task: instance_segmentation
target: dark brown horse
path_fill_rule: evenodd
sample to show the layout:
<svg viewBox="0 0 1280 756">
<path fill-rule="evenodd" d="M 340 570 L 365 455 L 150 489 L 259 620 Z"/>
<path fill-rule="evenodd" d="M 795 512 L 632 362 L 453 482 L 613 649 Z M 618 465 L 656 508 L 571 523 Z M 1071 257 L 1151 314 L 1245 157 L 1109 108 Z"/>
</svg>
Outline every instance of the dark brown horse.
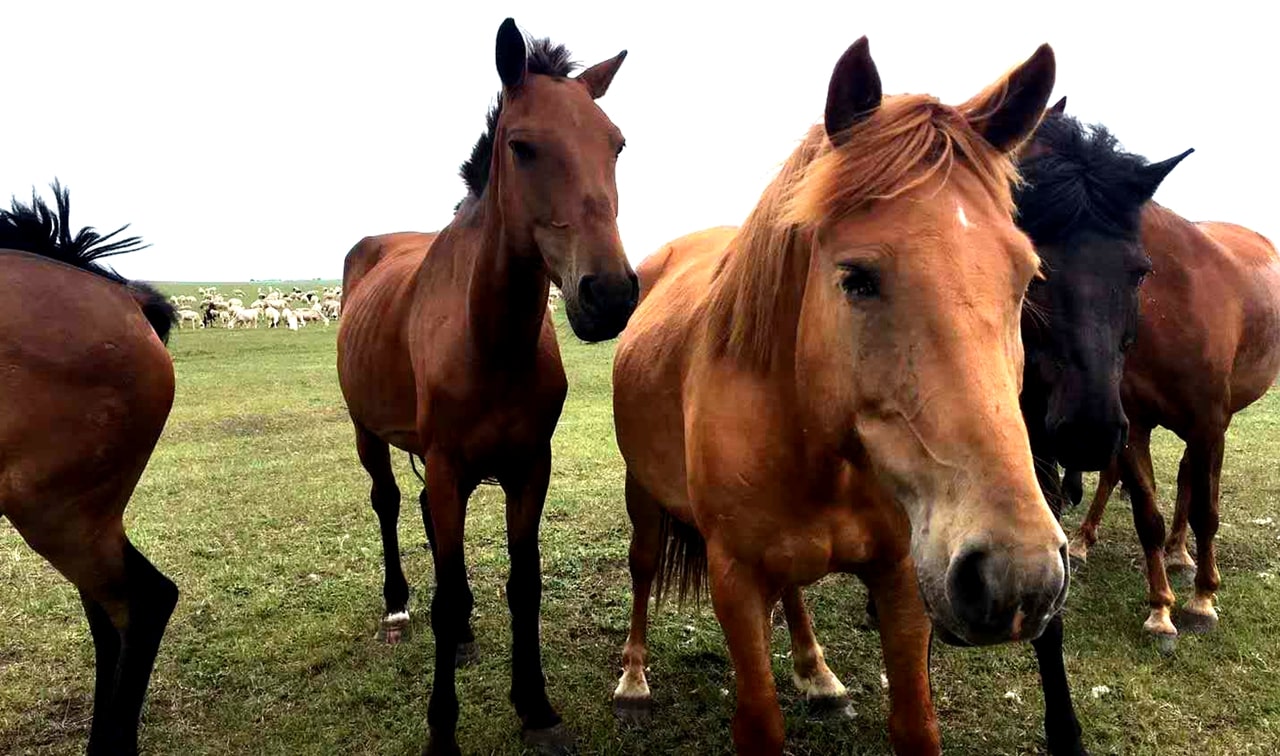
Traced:
<svg viewBox="0 0 1280 756">
<path fill-rule="evenodd" d="M 89 754 L 132 754 L 137 752 L 138 721 L 161 638 L 178 597 L 178 589 L 130 544 L 122 525 L 123 512 L 161 434 L 174 398 L 173 365 L 164 344 L 175 318 L 174 310 L 154 288 L 127 280 L 97 263 L 100 258 L 139 249 L 138 238 L 116 238 L 122 229 L 102 237 L 90 228 L 71 234 L 68 194 L 55 182 L 56 212 L 35 197 L 29 207 L 15 201 L 9 211 L 0 211 L 0 515 L 7 516 L 26 541 L 78 588 L 95 645 L 96 667 L 93 719 L 88 746 Z"/>
<path fill-rule="evenodd" d="M 356 430 L 358 454 L 372 481 L 371 501 L 381 526 L 386 566 L 384 636 L 394 641 L 407 621 L 407 587 L 401 570 L 396 529 L 400 499 L 390 464 L 389 445 L 425 458 L 425 489 L 420 501 L 434 556 L 437 586 L 430 613 L 436 646 L 427 753 L 457 754 L 455 662 L 468 653 L 472 599 L 465 572 L 463 530 L 467 500 L 479 482 L 496 478 L 506 494 L 508 545 L 512 567 L 506 591 L 512 618 L 512 699 L 527 741 L 554 750 L 570 741 L 547 698 L 540 658 L 539 623 L 541 588 L 538 530 L 550 474 L 550 443 L 568 388 L 547 306 L 550 282 L 560 287 L 571 326 L 580 339 L 594 341 L 612 338 L 622 330 L 638 298 L 638 282 L 626 259 L 616 225 L 615 162 L 624 145 L 622 135 L 594 102 L 605 94 L 626 53 L 569 76 L 574 67 L 565 48 L 541 40 L 528 43 L 509 18 L 497 35 L 496 63 L 504 87 L 484 133 L 462 171 L 470 190 L 451 224 L 437 234 L 395 234 L 361 240 L 347 256 L 344 278 L 345 303 L 338 344 L 338 375 Z"/>
<path fill-rule="evenodd" d="M 1123 407 L 1130 423 L 1129 442 L 1109 470 L 1102 474 L 1090 510 L 1072 540 L 1071 554 L 1083 562 L 1097 537 L 1097 530 L 1113 487 L 1121 480 L 1130 494 L 1135 525 L 1145 555 L 1150 611 L 1143 629 L 1168 644 L 1181 628 L 1195 633 L 1211 630 L 1218 624 L 1215 595 L 1220 583 L 1214 544 L 1219 521 L 1219 487 L 1226 431 L 1233 415 L 1263 396 L 1280 375 L 1280 258 L 1271 242 L 1253 231 L 1230 223 L 1189 221 L 1152 201 L 1142 212 L 1142 243 L 1151 260 L 1152 272 L 1143 285 L 1137 341 L 1127 358 L 1122 386 Z M 1151 431 L 1158 426 L 1171 430 L 1186 443 L 1178 474 L 1174 526 L 1166 542 L 1164 520 L 1157 507 L 1150 449 Z M 1195 590 L 1174 624 L 1171 611 L 1175 598 L 1166 573 L 1167 568 L 1195 570 Z M 1197 559 L 1191 559 L 1186 547 L 1187 524 L 1196 534 Z"/>
<path fill-rule="evenodd" d="M 800 607 L 798 588 L 834 571 L 855 573 L 866 582 L 880 609 L 882 644 L 891 697 L 890 738 L 898 753 L 938 753 L 940 742 L 928 684 L 927 655 L 932 623 L 944 637 L 976 645 L 1035 638 L 1060 608 L 1067 592 L 1064 536 L 1041 494 L 1017 401 L 1023 366 L 1019 324 L 1023 296 L 1040 260 L 1012 219 L 1012 154 L 1039 121 L 1054 81 L 1054 57 L 1048 46 L 964 105 L 952 108 L 922 94 L 884 97 L 865 37 L 846 50 L 831 76 L 823 126 L 811 129 L 740 229 L 711 229 L 673 241 L 640 266 L 645 295 L 619 345 L 614 368 L 615 431 L 627 466 L 626 499 L 633 530 L 630 554 L 634 606 L 615 703 L 621 709 L 646 709 L 652 701 L 645 676 L 648 601 L 654 582 L 696 591 L 705 577 L 734 665 L 738 696 L 732 734 L 739 753 L 781 754 L 785 738 L 768 651 L 770 607 L 782 597 L 804 665 L 796 670 L 802 686 L 825 666 Z"/>
</svg>

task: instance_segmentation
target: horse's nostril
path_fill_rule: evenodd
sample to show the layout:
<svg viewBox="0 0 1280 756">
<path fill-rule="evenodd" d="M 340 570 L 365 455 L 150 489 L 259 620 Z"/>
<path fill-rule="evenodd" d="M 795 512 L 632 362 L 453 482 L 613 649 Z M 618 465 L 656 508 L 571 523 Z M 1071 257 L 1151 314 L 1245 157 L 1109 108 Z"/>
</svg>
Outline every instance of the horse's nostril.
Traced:
<svg viewBox="0 0 1280 756">
<path fill-rule="evenodd" d="M 597 280 L 596 276 L 588 274 L 581 277 L 578 284 L 578 298 L 581 305 L 585 309 L 594 311 L 597 307 L 596 294 L 593 290 L 593 286 Z"/>
<path fill-rule="evenodd" d="M 960 557 L 951 567 L 951 589 L 953 600 L 959 604 L 971 608 L 972 614 L 979 616 L 986 616 L 989 599 L 989 592 L 986 582 L 983 568 L 987 559 L 986 551 L 972 550 Z"/>
</svg>

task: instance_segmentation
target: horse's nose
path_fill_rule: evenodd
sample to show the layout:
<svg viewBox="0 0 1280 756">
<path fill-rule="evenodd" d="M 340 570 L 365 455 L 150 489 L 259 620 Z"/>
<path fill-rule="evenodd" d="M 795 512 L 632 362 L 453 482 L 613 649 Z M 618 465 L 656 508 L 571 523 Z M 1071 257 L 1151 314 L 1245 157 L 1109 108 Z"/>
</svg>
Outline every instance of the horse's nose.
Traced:
<svg viewBox="0 0 1280 756">
<path fill-rule="evenodd" d="M 599 340 L 612 338 L 622 331 L 638 301 L 639 283 L 635 273 L 629 271 L 623 276 L 598 276 L 590 273 L 579 278 L 577 289 L 578 302 L 583 313 L 591 323 L 591 329 Z"/>
<path fill-rule="evenodd" d="M 1054 447 L 1054 453 L 1058 462 L 1074 470 L 1094 471 L 1106 468 L 1114 457 L 1120 453 L 1126 443 L 1129 426 L 1126 416 L 1120 411 L 1107 418 L 1076 418 L 1058 423 L 1049 429 Z"/>
<path fill-rule="evenodd" d="M 974 542 L 961 549 L 952 560 L 948 570 L 947 582 L 949 598 L 966 640 L 977 645 L 1013 640 L 1029 640 L 1038 637 L 1051 617 L 1060 609 L 1067 590 L 1067 574 L 1065 546 L 1055 551 L 1045 551 L 1035 555 L 1019 554 L 1007 548 L 995 547 Z"/>
</svg>

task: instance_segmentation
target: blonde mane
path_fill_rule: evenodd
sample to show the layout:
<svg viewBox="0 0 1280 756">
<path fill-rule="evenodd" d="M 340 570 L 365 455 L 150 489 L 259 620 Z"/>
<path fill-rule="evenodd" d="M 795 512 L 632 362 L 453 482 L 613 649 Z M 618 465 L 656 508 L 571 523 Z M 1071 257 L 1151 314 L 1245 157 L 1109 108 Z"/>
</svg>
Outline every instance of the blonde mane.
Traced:
<svg viewBox="0 0 1280 756">
<path fill-rule="evenodd" d="M 797 313 L 803 273 L 796 242 L 799 235 L 877 202 L 901 196 L 940 176 L 945 184 L 957 161 L 970 170 L 999 205 L 1013 214 L 1012 190 L 1019 178 L 1013 161 L 990 146 L 971 126 L 965 114 L 975 110 L 974 104 L 954 108 L 922 94 L 887 97 L 873 114 L 849 130 L 839 147 L 834 147 L 821 126 L 814 126 L 783 166 L 726 251 L 715 274 L 707 302 L 708 325 L 713 353 L 762 370 L 772 362 L 786 313 Z M 990 91 L 973 98 L 969 103 L 990 102 Z M 801 280 L 788 281 L 788 273 Z"/>
</svg>

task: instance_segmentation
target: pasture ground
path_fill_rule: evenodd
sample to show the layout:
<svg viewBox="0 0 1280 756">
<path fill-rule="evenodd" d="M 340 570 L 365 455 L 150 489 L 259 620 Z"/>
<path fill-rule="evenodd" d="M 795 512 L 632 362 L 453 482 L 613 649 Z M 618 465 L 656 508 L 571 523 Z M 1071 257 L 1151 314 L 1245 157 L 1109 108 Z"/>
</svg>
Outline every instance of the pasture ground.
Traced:
<svg viewBox="0 0 1280 756">
<path fill-rule="evenodd" d="M 144 752 L 152 754 L 417 754 L 423 744 L 433 656 L 427 609 L 433 575 L 416 502 L 418 487 L 402 454 L 396 457 L 403 498 L 401 533 L 405 570 L 414 588 L 412 636 L 398 647 L 386 647 L 373 639 L 382 608 L 380 541 L 334 371 L 336 327 L 310 326 L 295 334 L 282 329 L 183 331 L 170 340 L 178 377 L 177 400 L 166 431 L 125 517 L 130 538 L 181 588 L 181 599 L 161 648 L 141 731 Z M 1075 573 L 1067 618 L 1067 663 L 1087 745 L 1094 754 L 1272 754 L 1280 739 L 1280 524 L 1280 392 L 1273 392 L 1232 424 L 1222 485 L 1220 629 L 1213 636 L 1183 636 L 1172 656 L 1161 655 L 1144 636 L 1145 585 L 1127 500 L 1114 497 L 1089 566 Z M 542 626 L 549 692 L 586 754 L 729 754 L 734 684 L 721 633 L 709 608 L 663 606 L 652 616 L 650 680 L 658 708 L 652 726 L 635 730 L 615 723 L 610 707 L 630 605 L 622 468 L 611 425 L 610 368 L 613 344 L 583 345 L 558 324 L 571 389 L 554 444 L 554 470 L 543 528 L 544 600 Z M 0 754 L 82 753 L 91 709 L 93 648 L 75 591 L 4 522 L 0 537 Z M 841 722 L 812 720 L 792 688 L 785 630 L 778 627 L 772 648 L 791 754 L 887 753 L 879 637 L 863 625 L 864 589 L 851 578 L 833 575 L 806 591 L 829 664 L 851 690 L 857 716 Z M 1042 752 L 1041 699 L 1033 654 L 1028 646 L 964 650 L 937 645 L 932 656 L 935 699 L 948 754 L 1017 754 Z M 509 625 L 504 590 L 507 567 L 500 491 L 484 486 L 470 501 L 467 540 L 480 661 L 459 673 L 460 741 L 467 753 L 520 753 L 517 720 L 507 701 Z M 1168 518 L 1180 445 L 1162 433 L 1154 446 L 1162 500 Z M 167 288 L 170 293 L 195 293 L 193 284 Z"/>
</svg>

